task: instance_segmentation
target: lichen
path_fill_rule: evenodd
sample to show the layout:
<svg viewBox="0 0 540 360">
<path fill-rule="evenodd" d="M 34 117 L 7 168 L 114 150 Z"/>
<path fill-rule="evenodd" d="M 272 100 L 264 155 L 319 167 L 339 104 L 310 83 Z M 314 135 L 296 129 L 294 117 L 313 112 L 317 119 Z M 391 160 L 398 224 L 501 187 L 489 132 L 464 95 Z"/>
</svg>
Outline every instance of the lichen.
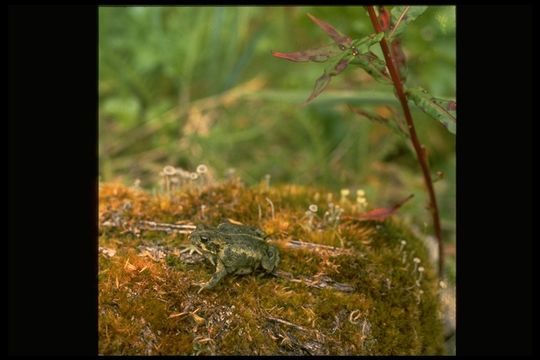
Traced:
<svg viewBox="0 0 540 360">
<path fill-rule="evenodd" d="M 304 355 L 373 355 L 440 354 L 444 352 L 438 282 L 423 243 L 396 219 L 379 222 L 342 222 L 332 225 L 325 222 L 322 215 L 330 206 L 323 189 L 288 186 L 246 188 L 237 181 L 194 188 L 182 188 L 168 194 L 151 195 L 140 189 L 127 187 L 119 183 L 100 183 L 99 197 L 100 245 L 99 262 L 99 354 L 163 355 Z M 216 225 L 224 219 L 229 219 L 261 228 L 270 236 L 268 240 L 278 247 L 281 255 L 279 270 L 291 274 L 293 279 L 271 276 L 228 276 L 214 289 L 197 294 L 197 284 L 206 281 L 213 272 L 212 266 L 194 255 L 189 259 L 179 252 L 188 243 L 187 234 L 142 229 L 136 224 L 142 220 L 173 224 L 199 224 Z M 317 288 L 300 279 L 328 279 L 354 287 L 351 293 L 330 288 Z M 335 251 L 324 248 L 297 248 L 289 246 L 291 240 L 332 246 L 344 251 Z M 311 204 L 317 205 L 318 210 L 309 227 L 304 215 Z M 418 258 L 424 270 L 421 280 L 412 258 Z M 343 207 L 344 214 L 354 211 L 346 203 Z"/>
</svg>

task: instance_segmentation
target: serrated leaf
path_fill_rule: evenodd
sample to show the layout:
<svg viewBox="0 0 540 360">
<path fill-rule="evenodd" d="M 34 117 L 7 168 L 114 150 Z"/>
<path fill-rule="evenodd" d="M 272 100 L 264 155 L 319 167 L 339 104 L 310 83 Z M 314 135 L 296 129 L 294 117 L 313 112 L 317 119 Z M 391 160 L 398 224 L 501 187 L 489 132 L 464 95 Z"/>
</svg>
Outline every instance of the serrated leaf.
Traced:
<svg viewBox="0 0 540 360">
<path fill-rule="evenodd" d="M 406 90 L 407 98 L 427 114 L 439 121 L 453 134 L 456 134 L 457 121 L 456 114 L 456 102 L 452 100 L 446 100 L 434 98 L 425 90 L 421 88 L 412 88 Z"/>
<path fill-rule="evenodd" d="M 336 42 L 336 44 L 348 47 L 353 43 L 351 38 L 341 33 L 331 25 L 328 23 L 323 21 L 308 13 L 308 17 L 317 25 L 324 31 Z"/>
<path fill-rule="evenodd" d="M 353 64 L 358 65 L 365 71 L 370 75 L 377 81 L 384 84 L 391 85 L 392 82 L 388 73 L 385 62 L 378 58 L 377 55 L 372 52 L 367 53 L 359 54 L 350 62 Z"/>
<path fill-rule="evenodd" d="M 337 56 L 340 52 L 345 54 L 331 66 L 325 69 L 324 73 L 316 80 L 313 91 L 304 104 L 309 103 L 324 91 L 330 82 L 331 78 L 341 73 L 348 65 L 351 61 L 360 66 L 379 82 L 390 84 L 391 82 L 387 72 L 385 63 L 379 59 L 375 54 L 369 51 L 369 48 L 380 41 L 385 36 L 383 32 L 369 35 L 353 41 L 350 37 L 346 36 L 341 33 L 331 25 L 309 14 L 311 20 L 325 31 L 334 41 L 337 45 L 331 45 L 319 48 L 287 53 L 281 52 L 273 52 L 272 56 L 296 62 L 324 62 L 333 57 Z"/>
<path fill-rule="evenodd" d="M 330 82 L 331 78 L 338 75 L 346 69 L 351 59 L 350 56 L 347 55 L 343 57 L 332 66 L 325 69 L 323 75 L 316 80 L 313 91 L 309 97 L 305 102 L 305 104 L 309 103 L 324 91 L 324 90 Z"/>
<path fill-rule="evenodd" d="M 324 62 L 333 57 L 343 52 L 336 44 L 332 44 L 330 45 L 314 49 L 310 49 L 302 51 L 292 52 L 287 53 L 279 52 L 272 52 L 272 56 L 296 62 L 305 62 L 309 61 L 316 62 Z"/>
<path fill-rule="evenodd" d="M 355 58 L 350 62 L 360 66 L 377 81 L 386 84 L 390 84 L 392 83 L 389 75 L 387 71 L 385 62 L 377 57 L 377 55 L 369 50 L 370 47 L 381 41 L 384 36 L 383 32 L 376 34 L 372 34 L 358 40 L 353 40 L 351 48 L 351 53 Z"/>
<path fill-rule="evenodd" d="M 412 22 L 426 10 L 428 6 L 394 6 L 391 11 L 392 19 L 392 23 L 394 27 L 390 32 L 389 41 L 391 41 L 402 33 L 406 28 L 408 24 Z"/>
<path fill-rule="evenodd" d="M 356 39 L 352 41 L 350 49 L 354 52 L 355 50 L 360 53 L 364 53 L 368 52 L 370 47 L 380 42 L 384 36 L 384 32 L 379 32 L 381 33 L 377 33 L 371 34 L 360 39 Z"/>
</svg>

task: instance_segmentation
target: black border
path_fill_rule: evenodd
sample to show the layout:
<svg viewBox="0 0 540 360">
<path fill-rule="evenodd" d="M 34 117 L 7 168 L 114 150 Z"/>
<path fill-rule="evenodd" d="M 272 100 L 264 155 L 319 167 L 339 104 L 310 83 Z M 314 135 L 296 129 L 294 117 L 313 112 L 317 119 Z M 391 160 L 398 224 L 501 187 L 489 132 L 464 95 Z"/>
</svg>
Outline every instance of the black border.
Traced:
<svg viewBox="0 0 540 360">
<path fill-rule="evenodd" d="M 98 169 L 97 146 L 97 6 L 9 6 L 8 29 L 9 88 L 8 161 L 9 202 L 8 221 L 9 243 L 8 248 L 9 354 L 44 355 L 97 355 L 97 179 Z M 533 326 L 532 257 L 536 249 L 532 241 L 533 158 L 532 137 L 537 132 L 532 121 L 533 37 L 532 17 L 535 12 L 532 6 L 458 5 L 458 97 L 460 125 L 457 140 L 457 198 L 458 264 L 457 355 L 490 354 L 532 354 Z"/>
<path fill-rule="evenodd" d="M 98 166 L 97 149 L 97 8 L 93 6 L 44 6 L 9 6 L 8 26 L 9 89 L 8 162 L 9 202 L 8 220 L 9 238 L 9 278 L 8 283 L 9 313 L 8 354 L 31 355 L 97 355 L 97 210 L 96 206 Z"/>
<path fill-rule="evenodd" d="M 532 120 L 533 34 L 532 18 L 534 13 L 532 6 L 472 5 L 459 5 L 457 9 L 457 55 L 459 132 L 457 136 L 457 247 L 458 251 L 457 288 L 457 320 L 456 347 L 458 355 L 482 355 L 532 354 L 532 323 L 533 313 L 532 272 L 533 238 L 532 234 L 533 160 L 532 138 L 535 133 Z"/>
</svg>

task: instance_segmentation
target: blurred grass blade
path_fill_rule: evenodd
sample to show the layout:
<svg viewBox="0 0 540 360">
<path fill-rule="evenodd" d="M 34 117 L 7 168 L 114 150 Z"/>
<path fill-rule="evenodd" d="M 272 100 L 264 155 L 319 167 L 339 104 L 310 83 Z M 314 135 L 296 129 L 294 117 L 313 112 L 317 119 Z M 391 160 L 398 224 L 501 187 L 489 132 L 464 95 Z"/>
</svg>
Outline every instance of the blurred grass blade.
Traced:
<svg viewBox="0 0 540 360">
<path fill-rule="evenodd" d="M 349 105 L 349 109 L 356 114 L 362 117 L 364 117 L 371 121 L 379 123 L 384 125 L 388 125 L 389 119 L 386 118 L 377 114 L 373 114 L 369 112 L 362 109 L 354 108 L 353 107 Z"/>
<path fill-rule="evenodd" d="M 254 55 L 256 45 L 261 37 L 262 37 L 266 30 L 262 29 L 249 38 L 248 43 L 234 65 L 232 69 L 226 79 L 224 85 L 220 90 L 223 91 L 232 87 L 238 83 L 240 76 L 252 59 Z"/>
<path fill-rule="evenodd" d="M 399 36 L 406 28 L 408 24 L 412 22 L 426 10 L 428 6 L 396 6 L 391 9 L 392 21 L 394 25 L 394 30 L 390 33 L 388 41 L 391 41 L 395 38 Z"/>
<path fill-rule="evenodd" d="M 404 138 L 410 137 L 409 133 L 401 126 L 397 119 L 388 118 L 378 114 L 372 113 L 362 109 L 354 108 L 349 105 L 349 109 L 356 114 L 369 120 L 374 122 L 388 126 L 390 128 L 400 136 Z"/>
<path fill-rule="evenodd" d="M 408 98 L 414 102 L 416 106 L 435 119 L 441 122 L 452 134 L 456 134 L 456 125 L 457 121 L 456 116 L 456 102 L 451 100 L 436 99 L 425 90 L 421 88 L 411 88 L 406 91 Z"/>
<path fill-rule="evenodd" d="M 345 103 L 356 106 L 364 106 L 392 104 L 399 105 L 398 101 L 392 93 L 377 91 L 367 91 L 363 92 L 344 90 L 329 90 L 325 92 L 325 96 L 319 99 L 313 105 L 328 107 L 333 107 Z M 263 100 L 269 102 L 287 103 L 294 104 L 302 103 L 305 99 L 306 90 L 267 89 L 246 94 L 245 98 L 250 101 L 257 100 Z"/>
</svg>

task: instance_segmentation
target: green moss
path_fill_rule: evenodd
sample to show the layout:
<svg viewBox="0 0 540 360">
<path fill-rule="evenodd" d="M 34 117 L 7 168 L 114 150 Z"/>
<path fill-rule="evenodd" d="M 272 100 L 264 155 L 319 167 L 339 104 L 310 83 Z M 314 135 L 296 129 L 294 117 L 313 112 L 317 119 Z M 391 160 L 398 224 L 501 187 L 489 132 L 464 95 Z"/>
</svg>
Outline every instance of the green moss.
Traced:
<svg viewBox="0 0 540 360">
<path fill-rule="evenodd" d="M 202 189 L 193 189 L 164 196 L 154 196 L 116 184 L 101 184 L 100 189 L 100 247 L 115 251 L 99 253 L 99 354 L 134 354 L 223 355 L 272 354 L 295 355 L 309 354 L 362 355 L 385 354 L 442 354 L 443 346 L 436 275 L 421 241 L 398 221 L 343 223 L 334 228 L 317 216 L 309 227 L 304 214 L 310 204 L 318 204 L 318 216 L 329 207 L 321 190 L 294 186 L 245 188 L 235 181 Z M 279 248 L 282 260 L 278 269 L 300 279 L 316 279 L 322 276 L 355 287 L 351 293 L 310 287 L 300 280 L 296 282 L 273 276 L 227 276 L 215 289 L 198 294 L 196 284 L 207 281 L 214 270 L 205 262 L 186 262 L 179 252 L 179 246 L 188 244 L 187 235 L 134 229 L 139 219 L 168 223 L 202 223 L 215 225 L 226 218 L 257 226 L 272 234 L 271 241 Z M 348 252 L 292 248 L 287 244 L 290 239 L 347 248 Z M 418 271 L 414 269 L 413 257 L 417 257 L 424 269 L 422 280 L 417 286 Z M 353 207 L 343 203 L 344 214 L 354 215 Z M 115 219 L 121 219 L 122 226 L 103 226 Z M 273 203 L 273 215 L 267 197 Z M 400 252 L 401 241 L 407 242 Z"/>
</svg>

